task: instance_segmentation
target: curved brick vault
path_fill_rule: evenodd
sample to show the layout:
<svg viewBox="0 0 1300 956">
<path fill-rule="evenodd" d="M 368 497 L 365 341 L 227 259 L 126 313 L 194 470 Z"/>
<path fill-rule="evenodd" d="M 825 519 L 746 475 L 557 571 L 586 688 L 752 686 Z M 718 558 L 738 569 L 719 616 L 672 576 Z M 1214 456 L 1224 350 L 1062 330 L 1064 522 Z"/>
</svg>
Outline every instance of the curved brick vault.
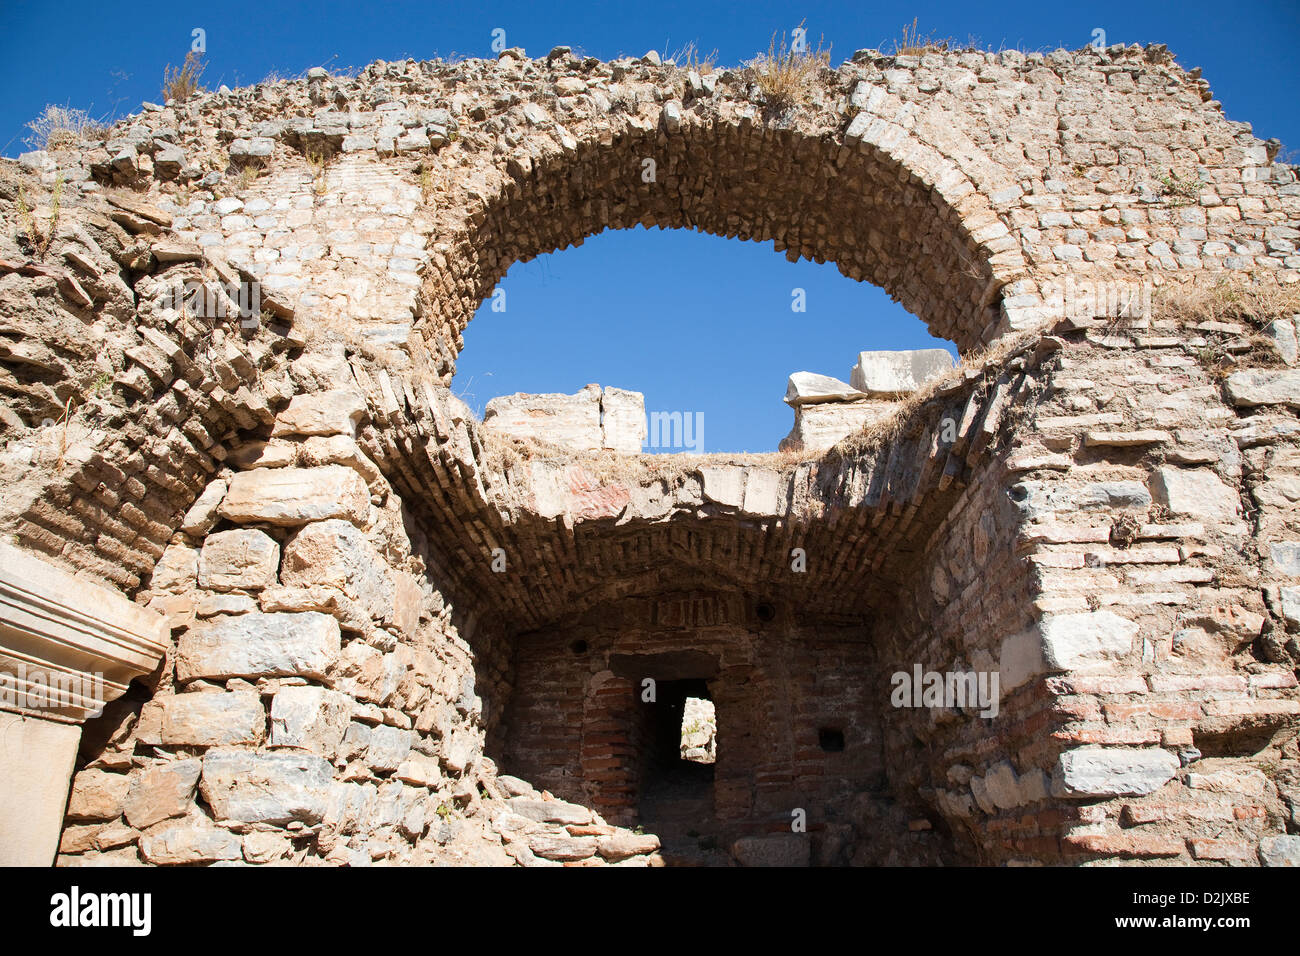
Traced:
<svg viewBox="0 0 1300 956">
<path fill-rule="evenodd" d="M 545 59 L 374 64 L 354 78 L 324 73 L 147 109 L 95 143 L 25 157 L 0 177 L 0 302 L 6 532 L 20 548 L 148 606 L 172 632 L 159 668 L 85 726 L 61 838 L 62 862 L 654 862 L 655 842 L 617 826 L 661 822 L 669 859 L 875 862 L 1276 861 L 1296 852 L 1296 564 L 1294 310 L 1296 178 L 1159 46 L 1102 52 L 860 54 L 812 79 L 795 105 L 770 103 L 746 70 L 699 74 L 649 60 L 603 63 L 558 49 Z M 492 436 L 448 390 L 465 323 L 512 263 L 637 223 L 764 240 L 881 286 L 968 356 L 961 370 L 900 408 L 891 424 L 818 456 L 590 457 Z M 715 699 L 719 759 L 689 826 L 654 802 L 661 719 L 639 700 L 644 678 Z M 891 675 L 914 668 L 1000 675 L 999 709 L 891 707 Z M 248 324 L 178 312 L 169 292 L 185 282 L 260 284 L 265 312 Z M 1181 289 L 1160 314 L 1120 317 L 1107 289 L 1126 295 L 1143 283 Z M 808 835 L 786 833 L 793 808 L 808 812 Z M 679 843 L 691 831 L 730 852 Z"/>
</svg>

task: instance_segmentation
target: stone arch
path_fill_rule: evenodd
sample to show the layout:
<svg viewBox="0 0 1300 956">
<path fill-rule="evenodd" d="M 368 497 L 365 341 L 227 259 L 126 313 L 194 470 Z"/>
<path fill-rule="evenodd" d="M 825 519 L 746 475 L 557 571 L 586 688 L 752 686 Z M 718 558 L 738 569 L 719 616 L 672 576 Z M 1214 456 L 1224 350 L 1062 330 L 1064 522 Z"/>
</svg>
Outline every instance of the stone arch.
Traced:
<svg viewBox="0 0 1300 956">
<path fill-rule="evenodd" d="M 559 127 L 557 140 L 533 130 L 513 154 L 477 177 L 469 205 L 476 207 L 457 236 L 441 245 L 426 281 L 426 300 L 440 303 L 432 349 L 440 372 L 448 378 L 461 345 L 460 333 L 512 263 L 578 244 L 608 228 L 689 228 L 729 238 L 768 241 L 788 258 L 832 262 L 849 278 L 874 283 L 926 323 L 932 333 L 969 350 L 1009 328 L 1001 294 L 1004 285 L 1025 275 L 1024 258 L 989 195 L 1019 196 L 1019 187 L 965 136 L 949 132 L 944 143 L 947 153 L 928 142 L 911 109 L 878 89 L 879 96 L 841 131 L 835 128 L 761 127 L 749 112 L 704 120 L 668 103 L 655 121 L 630 122 L 625 116 L 586 131 L 579 140 Z"/>
</svg>

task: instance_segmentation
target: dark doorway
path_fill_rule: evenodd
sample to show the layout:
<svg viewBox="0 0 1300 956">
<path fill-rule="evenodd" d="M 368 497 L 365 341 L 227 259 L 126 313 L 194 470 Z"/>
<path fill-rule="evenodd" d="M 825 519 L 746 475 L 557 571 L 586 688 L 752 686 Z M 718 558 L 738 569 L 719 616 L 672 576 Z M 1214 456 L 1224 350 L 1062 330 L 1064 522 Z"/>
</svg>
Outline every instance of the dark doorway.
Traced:
<svg viewBox="0 0 1300 956">
<path fill-rule="evenodd" d="M 645 704 L 648 712 L 644 742 L 639 818 L 644 829 L 661 837 L 663 858 L 671 865 L 711 865 L 726 858 L 718 842 L 714 802 L 714 762 L 699 759 L 699 750 L 721 750 L 706 724 L 712 717 L 712 699 L 705 679 L 657 681 L 655 702 Z M 693 700 L 690 725 L 684 726 L 688 700 Z M 700 740 L 707 737 L 711 742 L 705 747 Z M 706 708 L 697 702 L 709 702 Z"/>
</svg>

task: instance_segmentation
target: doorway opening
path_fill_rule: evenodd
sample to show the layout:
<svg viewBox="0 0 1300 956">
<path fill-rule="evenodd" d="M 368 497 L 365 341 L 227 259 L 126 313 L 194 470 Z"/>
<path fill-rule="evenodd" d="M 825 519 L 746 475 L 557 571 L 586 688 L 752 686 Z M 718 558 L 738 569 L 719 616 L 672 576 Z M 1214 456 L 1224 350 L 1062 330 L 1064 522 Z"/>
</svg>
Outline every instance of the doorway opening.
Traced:
<svg viewBox="0 0 1300 956">
<path fill-rule="evenodd" d="M 719 841 L 714 798 L 715 768 L 719 745 L 716 730 L 716 714 L 707 681 L 701 678 L 659 681 L 655 704 L 651 707 L 642 774 L 638 817 L 644 829 L 660 836 L 663 859 L 671 865 L 705 865 L 717 862 L 716 857 L 725 853 Z"/>
</svg>

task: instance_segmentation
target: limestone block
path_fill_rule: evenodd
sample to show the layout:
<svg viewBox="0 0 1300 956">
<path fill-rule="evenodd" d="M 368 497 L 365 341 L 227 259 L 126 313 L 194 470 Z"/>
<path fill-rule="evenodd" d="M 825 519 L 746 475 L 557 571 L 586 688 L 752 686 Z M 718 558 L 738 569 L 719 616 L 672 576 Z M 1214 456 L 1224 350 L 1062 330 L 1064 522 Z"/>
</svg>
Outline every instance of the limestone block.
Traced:
<svg viewBox="0 0 1300 956">
<path fill-rule="evenodd" d="M 168 546 L 154 567 L 150 579 L 150 587 L 155 590 L 169 590 L 176 591 L 192 589 L 197 581 L 198 561 L 199 554 L 198 550 L 182 543 L 174 543 Z"/>
<path fill-rule="evenodd" d="M 277 525 L 292 526 L 336 518 L 363 525 L 368 517 L 370 498 L 365 482 L 353 469 L 339 464 L 312 468 L 288 468 L 258 469 L 233 475 L 225 500 L 220 507 L 221 515 L 237 523 L 265 522 Z"/>
<path fill-rule="evenodd" d="M 54 862 L 81 734 L 81 725 L 62 723 L 0 711 L 0 866 L 49 866 Z M 116 799 L 115 784 L 96 786 L 103 796 L 94 800 L 82 798 L 78 810 L 94 812 L 97 819 L 109 819 L 99 814 L 112 809 Z"/>
<path fill-rule="evenodd" d="M 1179 767 L 1178 757 L 1162 749 L 1135 749 L 1088 746 L 1068 751 L 1060 755 L 1053 776 L 1053 795 L 1060 797 L 1138 796 L 1154 792 L 1174 777 Z"/>
<path fill-rule="evenodd" d="M 91 769 L 78 773 L 73 780 L 71 797 L 67 809 L 67 818 L 82 820 L 110 820 L 121 814 L 129 786 L 129 779 L 126 775 Z"/>
<path fill-rule="evenodd" d="M 1216 522 L 1236 521 L 1240 504 L 1237 492 L 1222 482 L 1214 472 L 1208 469 L 1185 469 L 1164 465 L 1153 473 L 1150 480 L 1151 493 L 1155 501 L 1167 507 L 1172 515 Z"/>
<path fill-rule="evenodd" d="M 598 847 L 597 839 L 590 837 L 571 837 L 564 833 L 541 832 L 527 836 L 527 842 L 530 850 L 543 859 L 567 862 L 588 859 L 596 854 Z"/>
<path fill-rule="evenodd" d="M 1139 629 L 1135 623 L 1112 612 L 1103 610 L 1083 613 L 1046 615 L 1040 622 L 1044 659 L 1049 668 L 1068 671 L 1084 669 L 1125 657 L 1132 652 L 1134 641 Z"/>
<path fill-rule="evenodd" d="M 222 591 L 237 589 L 258 590 L 275 584 L 281 550 L 277 542 L 262 531 L 255 529 L 235 529 L 208 536 L 205 540 L 199 557 L 198 578 L 201 587 Z"/>
<path fill-rule="evenodd" d="M 702 480 L 704 497 L 708 500 L 728 507 L 741 508 L 745 482 L 745 469 L 738 465 L 706 466 L 698 470 Z"/>
<path fill-rule="evenodd" d="M 185 815 L 190 808 L 202 766 L 198 758 L 172 761 L 151 767 L 137 769 L 130 777 L 130 787 L 124 805 L 124 817 L 133 828 L 144 829 L 170 818 Z"/>
<path fill-rule="evenodd" d="M 273 698 L 271 710 L 271 745 L 275 747 L 292 747 L 304 749 L 330 759 L 335 756 L 351 721 L 353 702 L 351 698 L 340 692 L 316 686 L 287 686 L 279 689 Z"/>
<path fill-rule="evenodd" d="M 186 693 L 163 698 L 161 741 L 164 746 L 204 747 L 228 744 L 261 744 L 265 735 L 265 713 L 257 691 L 240 691 L 231 693 L 213 692 Z"/>
<path fill-rule="evenodd" d="M 811 849 L 809 840 L 806 835 L 792 833 L 742 837 L 732 845 L 732 854 L 741 866 L 752 867 L 806 867 L 811 865 Z"/>
<path fill-rule="evenodd" d="M 660 838 L 653 834 L 639 834 L 620 828 L 612 834 L 598 838 L 598 853 L 609 862 L 617 862 L 636 856 L 652 853 L 660 848 Z"/>
<path fill-rule="evenodd" d="M 1237 407 L 1251 407 L 1263 405 L 1286 405 L 1292 407 L 1300 407 L 1300 370 L 1256 369 L 1231 373 L 1224 382 L 1228 399 Z"/>
<path fill-rule="evenodd" d="M 915 391 L 927 382 L 943 375 L 953 368 L 952 355 L 944 349 L 861 352 L 851 374 L 850 383 L 854 389 L 874 395 L 897 396 Z"/>
<path fill-rule="evenodd" d="M 536 822 L 572 825 L 587 825 L 592 823 L 594 818 L 590 810 L 579 805 L 557 800 L 549 800 L 537 799 L 526 796 L 519 796 L 509 799 L 508 804 L 511 811 Z"/>
<path fill-rule="evenodd" d="M 794 372 L 789 376 L 784 401 L 793 407 L 805 404 L 844 401 L 858 401 L 865 397 L 864 393 L 850 385 L 833 377 L 805 371 Z"/>
<path fill-rule="evenodd" d="M 281 579 L 286 587 L 322 586 L 336 589 L 363 608 L 373 617 L 381 620 L 391 615 L 394 599 L 394 589 L 386 564 L 362 532 L 349 522 L 340 520 L 326 520 L 307 525 L 286 542 Z"/>
<path fill-rule="evenodd" d="M 750 468 L 746 476 L 743 509 L 746 513 L 765 516 L 776 515 L 784 503 L 781 499 L 782 485 L 779 474 L 775 471 L 757 468 Z"/>
<path fill-rule="evenodd" d="M 366 750 L 365 763 L 373 769 L 380 771 L 396 771 L 411 751 L 412 731 L 386 725 L 381 725 L 372 729 L 369 745 Z"/>
<path fill-rule="evenodd" d="M 140 852 L 148 862 L 158 865 L 171 865 L 205 863 L 242 859 L 242 842 L 240 838 L 226 830 L 199 821 L 206 819 L 197 817 L 143 834 L 140 839 Z"/>
<path fill-rule="evenodd" d="M 1262 838 L 1259 845 L 1258 853 L 1261 864 L 1270 867 L 1281 867 L 1300 868 L 1300 835 L 1276 835 Z"/>
<path fill-rule="evenodd" d="M 297 820 L 310 826 L 324 819 L 328 807 L 333 774 L 331 764 L 322 757 L 308 753 L 283 751 L 267 753 L 214 747 L 204 755 L 200 792 L 217 820 L 284 825 Z"/>
<path fill-rule="evenodd" d="M 222 680 L 234 677 L 304 676 L 323 680 L 329 667 L 339 657 L 341 640 L 338 622 L 333 617 L 316 612 L 288 613 L 268 613 L 254 612 L 189 629 L 179 640 L 177 655 L 177 677 L 182 683 L 201 678 Z"/>
<path fill-rule="evenodd" d="M 896 404 L 888 400 L 860 400 L 851 402 L 802 403 L 795 406 L 795 421 L 792 430 L 781 442 L 779 448 L 784 451 L 816 451 L 830 448 L 848 436 L 886 418 L 894 412 Z"/>
<path fill-rule="evenodd" d="M 601 449 L 604 444 L 601 426 L 601 387 L 591 383 L 573 395 L 558 393 L 534 394 L 521 393 L 493 398 L 485 407 L 483 426 L 504 435 L 522 439 L 540 440 L 576 451 L 593 451 Z"/>
<path fill-rule="evenodd" d="M 216 479 L 207 486 L 184 516 L 181 525 L 181 531 L 195 536 L 207 534 L 219 518 L 218 509 L 229 485 L 225 479 Z"/>
<path fill-rule="evenodd" d="M 436 789 L 444 783 L 439 762 L 434 758 L 412 750 L 401 763 L 394 775 L 399 780 L 415 786 Z"/>
<path fill-rule="evenodd" d="M 296 436 L 324 436 L 341 435 L 353 437 L 367 410 L 364 398 L 356 391 L 349 389 L 333 389 L 328 391 L 312 394 L 294 396 L 287 407 L 276 418 L 272 432 L 273 437 Z"/>
<path fill-rule="evenodd" d="M 603 448 L 626 454 L 639 454 L 647 435 L 647 424 L 643 393 L 612 387 L 606 387 L 603 391 L 601 400 Z"/>
</svg>

